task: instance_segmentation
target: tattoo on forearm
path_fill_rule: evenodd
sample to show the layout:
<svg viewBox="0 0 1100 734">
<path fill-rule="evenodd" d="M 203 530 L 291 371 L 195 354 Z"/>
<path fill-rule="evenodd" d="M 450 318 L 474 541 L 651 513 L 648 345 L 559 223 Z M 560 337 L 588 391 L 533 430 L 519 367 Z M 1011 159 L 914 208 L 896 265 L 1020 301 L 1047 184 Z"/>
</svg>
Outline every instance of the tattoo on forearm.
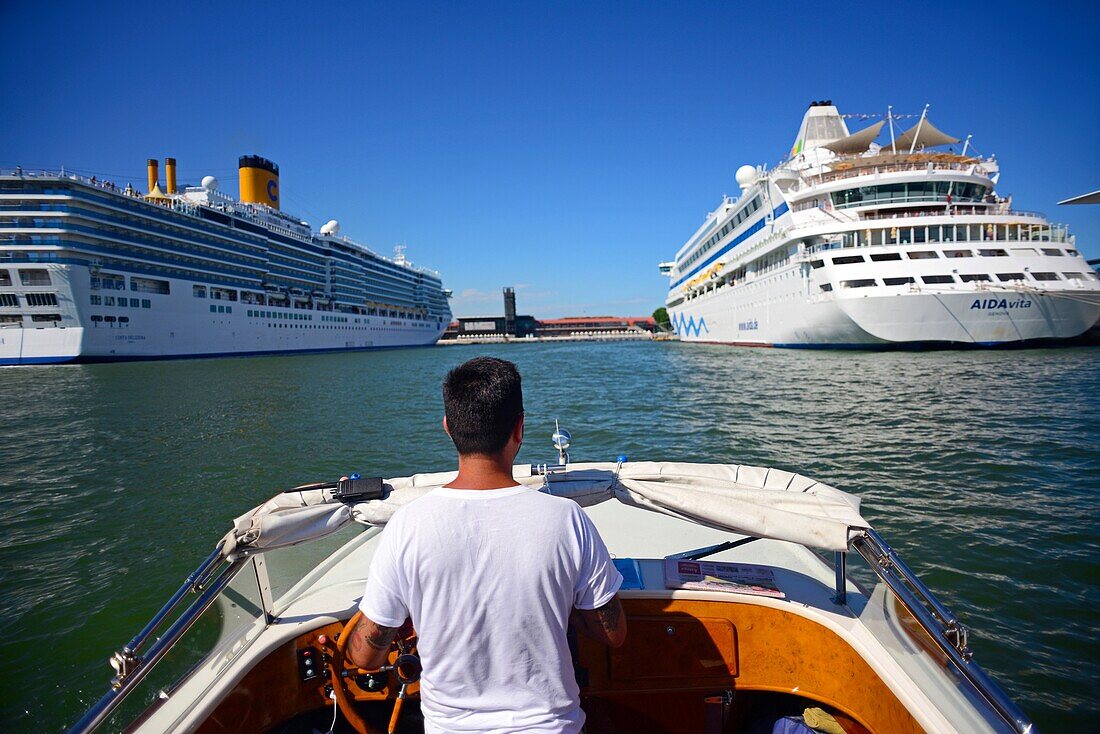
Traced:
<svg viewBox="0 0 1100 734">
<path fill-rule="evenodd" d="M 366 643 L 372 648 L 376 650 L 388 650 L 391 645 L 397 629 L 396 627 L 387 627 L 370 624 L 366 630 L 365 639 Z"/>
<path fill-rule="evenodd" d="M 620 601 L 617 596 L 606 604 L 596 609 L 595 611 L 600 622 L 604 629 L 609 633 L 614 632 L 618 629 L 620 619 L 622 612 L 622 607 Z"/>
</svg>

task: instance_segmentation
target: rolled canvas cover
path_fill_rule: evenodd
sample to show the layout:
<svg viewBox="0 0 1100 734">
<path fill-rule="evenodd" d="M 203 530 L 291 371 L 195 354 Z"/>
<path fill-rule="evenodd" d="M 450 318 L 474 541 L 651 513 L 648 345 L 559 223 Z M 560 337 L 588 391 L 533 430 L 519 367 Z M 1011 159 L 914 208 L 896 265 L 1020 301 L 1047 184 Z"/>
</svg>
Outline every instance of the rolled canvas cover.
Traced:
<svg viewBox="0 0 1100 734">
<path fill-rule="evenodd" d="M 643 462 L 618 465 L 607 463 L 572 464 L 567 471 L 546 477 L 531 473 L 529 466 L 516 466 L 515 477 L 519 483 L 590 506 L 615 498 L 624 504 L 666 514 L 717 529 L 764 538 L 788 541 L 826 550 L 846 550 L 851 530 L 870 527 L 859 513 L 859 498 L 798 474 L 764 467 L 663 462 Z M 234 521 L 234 528 L 224 538 L 223 554 L 227 556 L 254 553 L 306 542 L 328 535 L 353 521 L 368 525 L 383 526 L 398 508 L 455 478 L 456 472 L 421 474 L 386 481 L 388 496 L 349 507 L 333 498 L 331 490 L 312 490 L 280 494 Z"/>
</svg>

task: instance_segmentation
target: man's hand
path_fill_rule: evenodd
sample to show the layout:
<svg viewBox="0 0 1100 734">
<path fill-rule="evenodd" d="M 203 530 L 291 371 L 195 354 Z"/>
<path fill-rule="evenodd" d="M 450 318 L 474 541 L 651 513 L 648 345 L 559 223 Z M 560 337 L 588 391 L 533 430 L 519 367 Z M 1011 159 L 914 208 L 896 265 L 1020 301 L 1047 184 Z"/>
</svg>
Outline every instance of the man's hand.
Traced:
<svg viewBox="0 0 1100 734">
<path fill-rule="evenodd" d="M 626 617 L 617 594 L 603 606 L 590 610 L 574 609 L 571 618 L 571 622 L 588 637 L 596 641 L 614 648 L 621 647 L 625 640 L 627 631 Z"/>
<path fill-rule="evenodd" d="M 369 670 L 377 669 L 387 662 L 388 654 L 398 628 L 378 625 L 363 615 L 353 630 L 347 648 L 347 658 L 353 663 L 361 668 Z"/>
</svg>

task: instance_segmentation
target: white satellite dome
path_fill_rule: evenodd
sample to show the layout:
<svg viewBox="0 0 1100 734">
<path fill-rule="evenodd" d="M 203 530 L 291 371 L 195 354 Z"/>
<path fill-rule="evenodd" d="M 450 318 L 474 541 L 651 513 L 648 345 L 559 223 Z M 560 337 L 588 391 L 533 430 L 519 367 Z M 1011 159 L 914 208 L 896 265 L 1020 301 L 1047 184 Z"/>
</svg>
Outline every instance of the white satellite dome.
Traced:
<svg viewBox="0 0 1100 734">
<path fill-rule="evenodd" d="M 334 235 L 338 234 L 340 227 L 339 222 L 333 218 L 321 227 L 321 234 L 326 235 Z"/>
<path fill-rule="evenodd" d="M 757 177 L 757 170 L 751 165 L 746 164 L 738 168 L 735 174 L 735 178 L 737 182 L 743 190 L 751 186 L 755 181 Z"/>
<path fill-rule="evenodd" d="M 208 191 L 217 191 L 219 183 L 215 177 L 211 175 L 207 175 L 201 179 L 201 186 Z"/>
</svg>

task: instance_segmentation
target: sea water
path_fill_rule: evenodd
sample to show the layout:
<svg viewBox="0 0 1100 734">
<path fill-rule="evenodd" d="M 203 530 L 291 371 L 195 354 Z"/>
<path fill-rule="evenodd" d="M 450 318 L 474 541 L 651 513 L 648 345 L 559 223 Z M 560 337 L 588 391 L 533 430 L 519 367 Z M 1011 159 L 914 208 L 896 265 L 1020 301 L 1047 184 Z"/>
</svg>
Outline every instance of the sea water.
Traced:
<svg viewBox="0 0 1100 734">
<path fill-rule="evenodd" d="M 0 631 L 0 730 L 62 731 L 108 688 L 110 654 L 131 638 L 227 531 L 231 519 L 281 489 L 354 471 L 387 477 L 454 467 L 453 448 L 442 431 L 441 381 L 449 368 L 480 353 L 515 360 L 524 376 L 526 436 L 519 462 L 546 462 L 557 458 L 549 439 L 556 419 L 573 434 L 575 461 L 664 460 L 757 464 L 799 472 L 862 497 L 864 514 L 971 630 L 974 654 L 1044 731 L 1095 731 L 1100 725 L 1096 694 L 1100 686 L 1100 556 L 1096 534 L 1100 477 L 1100 349 L 872 353 L 746 349 L 672 343 L 623 342 L 469 346 L 344 354 L 0 369 Z"/>
</svg>

